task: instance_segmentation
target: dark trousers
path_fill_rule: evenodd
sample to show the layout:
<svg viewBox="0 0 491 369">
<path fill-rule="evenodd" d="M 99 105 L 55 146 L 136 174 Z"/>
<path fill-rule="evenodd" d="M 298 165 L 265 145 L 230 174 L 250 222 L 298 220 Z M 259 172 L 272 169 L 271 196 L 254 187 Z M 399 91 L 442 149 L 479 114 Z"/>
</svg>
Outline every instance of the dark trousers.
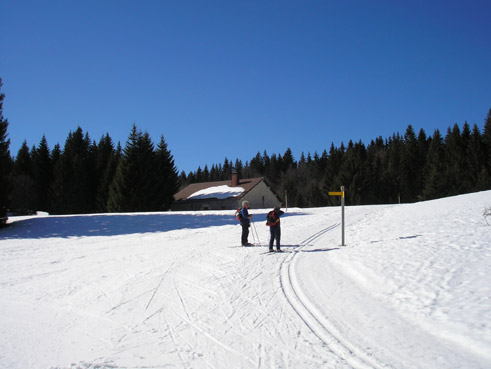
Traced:
<svg viewBox="0 0 491 369">
<path fill-rule="evenodd" d="M 273 249 L 273 245 L 275 239 L 276 241 L 276 246 L 277 250 L 280 250 L 280 243 L 281 233 L 281 229 L 279 225 L 274 226 L 270 227 L 270 233 L 271 237 L 270 238 L 269 249 L 271 250 Z"/>
<path fill-rule="evenodd" d="M 241 241 L 242 245 L 246 245 L 248 243 L 248 239 L 249 231 L 250 224 L 248 222 L 242 224 L 242 232 Z"/>
</svg>

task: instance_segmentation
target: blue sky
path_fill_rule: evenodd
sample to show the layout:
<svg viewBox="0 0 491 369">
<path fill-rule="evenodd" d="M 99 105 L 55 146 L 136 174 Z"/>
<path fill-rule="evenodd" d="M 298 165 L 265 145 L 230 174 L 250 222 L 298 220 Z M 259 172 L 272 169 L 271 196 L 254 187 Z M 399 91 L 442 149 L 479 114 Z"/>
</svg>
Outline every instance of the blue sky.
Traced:
<svg viewBox="0 0 491 369">
<path fill-rule="evenodd" d="M 69 132 L 80 126 L 97 142 L 105 132 L 124 146 L 133 123 L 157 142 L 163 134 L 180 172 L 223 162 L 224 158 L 250 160 L 257 152 L 282 153 L 289 147 L 298 161 L 302 152 L 320 153 L 331 145 L 361 140 L 366 143 L 379 136 L 386 138 L 396 132 L 403 134 L 410 123 L 418 132 L 422 127 L 430 136 L 437 128 L 444 131 L 455 123 L 477 124 L 481 129 L 491 104 L 491 0 L 419 1 L 234 1 L 122 1 L 46 1 L 0 0 L 0 76 L 3 80 L 4 116 L 9 120 L 10 152 L 14 157 L 25 139 L 29 146 L 38 145 L 44 133 L 51 148 L 57 143 L 63 146 Z"/>
</svg>

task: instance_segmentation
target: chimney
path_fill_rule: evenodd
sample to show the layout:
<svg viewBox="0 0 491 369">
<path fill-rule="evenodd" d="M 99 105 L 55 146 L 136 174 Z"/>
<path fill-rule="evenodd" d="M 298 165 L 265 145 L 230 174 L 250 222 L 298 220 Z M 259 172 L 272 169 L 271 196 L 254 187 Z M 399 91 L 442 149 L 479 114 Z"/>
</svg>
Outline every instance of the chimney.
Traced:
<svg viewBox="0 0 491 369">
<path fill-rule="evenodd" d="M 238 174 L 237 172 L 233 172 L 232 174 L 231 183 L 231 187 L 237 187 L 238 185 L 239 180 L 238 178 Z"/>
</svg>

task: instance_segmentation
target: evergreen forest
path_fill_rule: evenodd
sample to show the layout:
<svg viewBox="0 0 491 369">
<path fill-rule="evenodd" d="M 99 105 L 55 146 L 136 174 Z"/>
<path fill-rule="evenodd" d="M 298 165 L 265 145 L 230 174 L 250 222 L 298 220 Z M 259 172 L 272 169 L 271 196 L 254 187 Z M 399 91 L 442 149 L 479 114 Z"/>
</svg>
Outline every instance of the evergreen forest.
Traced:
<svg viewBox="0 0 491 369">
<path fill-rule="evenodd" d="M 72 214 L 149 211 L 161 211 L 170 209 L 176 192 L 190 183 L 229 180 L 233 172 L 238 172 L 241 178 L 263 177 L 288 207 L 311 207 L 339 205 L 339 198 L 329 196 L 328 192 L 337 191 L 344 185 L 347 205 L 381 204 L 419 201 L 491 189 L 491 108 L 485 120 L 482 132 L 477 125 L 470 126 L 466 121 L 462 127 L 455 123 L 444 134 L 437 130 L 429 137 L 422 128 L 417 135 L 412 126 L 408 126 L 404 134 L 395 133 L 389 138 L 376 137 L 367 145 L 360 141 L 337 147 L 333 144 L 321 153 L 304 153 L 296 161 L 290 148 L 282 154 L 259 153 L 244 163 L 238 159 L 231 161 L 225 157 L 224 163 L 179 175 L 164 137 L 155 146 L 147 132 L 141 132 L 134 124 L 123 149 L 106 134 L 97 142 L 91 140 L 89 134 L 80 127 L 69 133 L 63 148 L 58 143 L 50 150 L 46 137 L 42 137 L 38 145 L 31 147 L 25 142 L 13 158 L 9 152 L 8 121 L 3 116 L 4 93 L 0 94 L 0 224 L 6 220 L 7 209 L 16 214 L 26 214 L 36 211 L 44 211 L 53 214 Z"/>
<path fill-rule="evenodd" d="M 62 150 L 58 144 L 51 151 L 48 146 L 47 139 L 43 136 L 39 144 L 30 149 L 25 141 L 16 156 L 10 163 L 9 183 L 10 187 L 9 209 L 16 214 L 27 214 L 33 211 L 44 211 L 53 214 L 78 214 L 116 212 L 159 211 L 168 210 L 173 201 L 173 195 L 178 189 L 178 177 L 173 158 L 162 135 L 156 148 L 147 132 L 143 133 L 133 125 L 125 147 L 115 146 L 109 134 L 102 137 L 98 143 L 91 141 L 88 134 L 79 127 L 69 134 Z"/>
<path fill-rule="evenodd" d="M 381 137 L 374 139 L 367 145 L 360 141 L 356 142 L 350 141 L 346 146 L 342 143 L 339 148 L 332 145 L 320 154 L 303 153 L 297 162 L 294 158 L 290 148 L 282 154 L 259 153 L 244 164 L 238 159 L 232 161 L 225 157 L 224 164 L 205 166 L 187 174 L 181 171 L 180 178 L 181 187 L 191 183 L 224 180 L 230 179 L 232 172 L 237 171 L 242 178 L 266 177 L 267 181 L 288 207 L 319 207 L 339 204 L 339 198 L 327 195 L 332 191 L 339 191 L 341 186 L 345 186 L 346 196 L 346 204 L 353 205 L 407 203 L 491 189 L 491 108 L 484 122 L 483 133 L 475 123 L 472 128 L 466 121 L 461 128 L 457 123 L 450 127 L 442 134 L 438 129 L 429 137 L 422 128 L 417 134 L 410 124 L 403 135 L 396 133 L 385 139 Z"/>
<path fill-rule="evenodd" d="M 156 147 L 147 132 L 141 132 L 134 124 L 123 149 L 119 143 L 116 147 L 108 133 L 97 142 L 91 140 L 88 133 L 84 133 L 81 127 L 69 133 L 63 148 L 58 143 L 51 151 L 44 135 L 38 145 L 30 148 L 25 140 L 14 159 L 10 155 L 9 148 L 10 142 L 7 131 L 9 123 L 3 116 L 3 107 L 4 93 L 0 95 L 0 224 L 6 221 L 7 209 L 15 214 L 27 214 L 37 211 L 42 211 L 54 214 L 77 214 L 115 212 L 160 211 L 169 209 L 173 201 L 173 195 L 178 191 L 179 181 L 173 158 L 162 135 Z"/>
</svg>

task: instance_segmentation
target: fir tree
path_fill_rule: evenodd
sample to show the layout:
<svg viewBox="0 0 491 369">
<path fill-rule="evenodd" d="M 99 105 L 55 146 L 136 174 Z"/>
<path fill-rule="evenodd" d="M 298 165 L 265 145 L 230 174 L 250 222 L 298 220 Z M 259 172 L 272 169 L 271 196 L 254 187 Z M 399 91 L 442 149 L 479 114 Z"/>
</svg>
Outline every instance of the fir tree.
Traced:
<svg viewBox="0 0 491 369">
<path fill-rule="evenodd" d="M 224 180 L 229 180 L 231 177 L 233 169 L 232 163 L 230 162 L 228 158 L 225 158 L 224 163 L 222 168 L 222 172 L 221 179 Z"/>
<path fill-rule="evenodd" d="M 12 164 L 11 161 L 9 148 L 10 144 L 7 131 L 9 123 L 3 116 L 3 101 L 5 96 L 1 91 L 2 85 L 2 81 L 0 77 L 0 190 L 0 226 L 6 223 L 7 217 L 7 209 L 9 205 L 11 186 L 9 178 Z"/>
<path fill-rule="evenodd" d="M 244 166 L 243 165 L 241 161 L 237 158 L 235 162 L 234 167 L 235 172 L 239 174 L 239 178 L 242 177 L 243 171 Z"/>
<path fill-rule="evenodd" d="M 182 189 L 185 187 L 189 184 L 188 181 L 187 175 L 186 175 L 185 171 L 181 171 L 181 175 L 180 173 L 179 178 L 180 188 L 178 189 Z M 212 174 L 215 167 L 216 166 L 212 166 Z M 215 181 L 217 180 L 212 180 Z"/>
<path fill-rule="evenodd" d="M 465 150 L 459 125 L 456 122 L 451 130 L 449 126 L 445 139 L 445 177 L 447 186 L 446 187 L 446 193 L 442 194 L 444 196 L 453 196 L 459 194 L 462 186 L 463 168 L 465 165 Z"/>
<path fill-rule="evenodd" d="M 388 151 L 388 164 L 384 180 L 387 181 L 388 186 L 386 196 L 389 203 L 401 202 L 401 195 L 404 179 L 402 175 L 402 165 L 403 145 L 403 141 L 398 133 L 392 136 L 388 141 L 387 147 Z"/>
<path fill-rule="evenodd" d="M 202 182 L 209 182 L 210 174 L 210 170 L 209 172 L 208 166 L 206 163 L 202 173 Z"/>
<path fill-rule="evenodd" d="M 422 177 L 423 163 L 421 163 L 421 158 L 419 158 L 419 148 L 417 139 L 413 127 L 409 125 L 404 136 L 404 141 L 401 156 L 401 198 L 403 202 L 415 202 L 421 194 L 422 188 Z"/>
<path fill-rule="evenodd" d="M 384 199 L 379 194 L 388 192 L 386 183 L 383 180 L 384 176 L 386 152 L 383 139 L 380 137 L 373 141 L 373 139 L 367 149 L 367 185 L 366 198 L 364 198 L 364 204 L 375 204 L 384 203 Z"/>
<path fill-rule="evenodd" d="M 24 215 L 35 211 L 37 200 L 37 190 L 36 183 L 34 179 L 33 164 L 31 153 L 26 141 L 24 141 L 16 157 L 12 174 L 12 181 L 13 187 L 11 195 L 11 200 L 12 210 L 19 214 Z"/>
<path fill-rule="evenodd" d="M 260 153 L 261 152 L 258 152 L 255 157 L 251 160 L 249 165 L 253 176 L 260 176 L 264 175 L 265 171 L 265 167 L 264 165 L 263 158 Z"/>
<path fill-rule="evenodd" d="M 114 143 L 108 133 L 101 138 L 97 147 L 95 160 L 96 164 L 95 168 L 97 181 L 96 186 L 95 212 L 107 212 L 107 200 L 109 196 L 109 188 L 115 173 L 120 157 L 121 151 L 120 144 L 117 151 L 114 147 Z"/>
<path fill-rule="evenodd" d="M 218 168 L 214 163 L 210 171 L 210 181 L 212 182 L 219 181 L 220 177 L 220 174 Z M 182 177 L 181 179 L 180 177 L 181 186 L 183 182 L 183 181 Z"/>
<path fill-rule="evenodd" d="M 198 183 L 200 183 L 205 182 L 203 174 L 203 171 L 200 166 L 199 166 L 197 170 L 195 176 L 197 184 Z"/>
<path fill-rule="evenodd" d="M 133 125 L 130 135 L 128 139 L 111 185 L 108 201 L 108 210 L 112 212 L 149 211 L 153 210 L 153 199 L 156 185 L 153 177 L 155 170 L 154 151 L 154 147 L 147 132 L 143 133 L 137 129 L 136 125 Z"/>
<path fill-rule="evenodd" d="M 491 184 L 489 180 L 489 176 L 487 175 L 486 162 L 486 156 L 483 138 L 478 127 L 474 124 L 472 132 L 469 139 L 468 154 L 467 153 L 468 158 L 469 170 L 472 180 L 473 185 L 472 187 L 474 191 L 482 191 L 491 188 Z"/>
<path fill-rule="evenodd" d="M 37 186 L 37 199 L 36 210 L 39 210 L 47 212 L 51 212 L 50 196 L 50 187 L 53 180 L 53 167 L 51 153 L 45 136 L 43 136 L 37 148 L 32 152 L 33 168 L 34 179 Z"/>
<path fill-rule="evenodd" d="M 439 130 L 435 130 L 429 149 L 424 171 L 424 188 L 423 195 L 425 200 L 435 199 L 440 197 L 445 193 L 447 182 L 445 176 L 444 164 L 445 152 L 445 146 Z"/>
<path fill-rule="evenodd" d="M 179 186 L 179 180 L 175 166 L 173 157 L 163 136 L 162 135 L 155 154 L 156 166 L 156 173 L 155 177 L 157 182 L 156 193 L 155 192 L 156 201 L 154 210 L 169 210 L 174 200 L 174 194 L 178 192 Z M 208 171 L 207 165 L 204 170 Z M 209 172 L 207 175 L 209 180 Z"/>
<path fill-rule="evenodd" d="M 288 147 L 283 156 L 282 165 L 282 172 L 285 172 L 289 170 L 290 169 L 295 169 L 296 167 L 296 163 L 294 159 L 293 154 L 290 148 L 289 149 Z"/>
<path fill-rule="evenodd" d="M 95 196 L 94 179 L 94 166 L 93 157 L 91 153 L 91 143 L 88 134 L 83 134 L 82 128 L 78 127 L 75 132 L 70 132 L 65 143 L 64 149 L 59 159 L 57 160 L 54 173 L 54 180 L 52 185 L 53 203 L 53 209 L 56 214 L 73 214 L 90 213 L 94 211 Z"/>
<path fill-rule="evenodd" d="M 483 134 L 482 138 L 484 146 L 484 154 L 486 159 L 485 161 L 485 165 L 488 177 L 491 177 L 491 109 L 490 109 L 487 116 L 485 120 Z"/>
</svg>

